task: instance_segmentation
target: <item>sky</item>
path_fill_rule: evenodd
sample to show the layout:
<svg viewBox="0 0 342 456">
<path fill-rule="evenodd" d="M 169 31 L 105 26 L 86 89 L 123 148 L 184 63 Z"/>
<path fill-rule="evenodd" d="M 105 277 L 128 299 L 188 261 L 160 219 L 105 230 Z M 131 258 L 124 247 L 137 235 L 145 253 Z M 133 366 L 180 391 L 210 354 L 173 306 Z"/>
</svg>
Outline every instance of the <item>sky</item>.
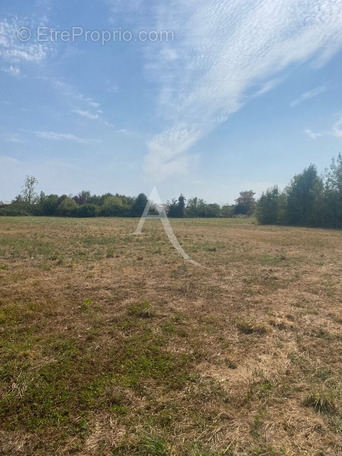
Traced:
<svg viewBox="0 0 342 456">
<path fill-rule="evenodd" d="M 100 0 L 96 2 L 44 0 L 0 0 L 0 200 L 12 200 L 20 191 L 26 175 L 34 175 L 39 181 L 38 189 L 48 194 L 76 194 L 84 189 L 96 194 L 109 192 L 135 196 L 142 192 L 149 195 L 154 185 L 164 201 L 182 194 L 188 198 L 197 196 L 211 202 L 230 205 L 242 190 L 254 190 L 257 195 L 276 184 L 284 188 L 293 176 L 313 162 L 321 173 L 342 150 L 342 0 L 195 0 Z"/>
</svg>

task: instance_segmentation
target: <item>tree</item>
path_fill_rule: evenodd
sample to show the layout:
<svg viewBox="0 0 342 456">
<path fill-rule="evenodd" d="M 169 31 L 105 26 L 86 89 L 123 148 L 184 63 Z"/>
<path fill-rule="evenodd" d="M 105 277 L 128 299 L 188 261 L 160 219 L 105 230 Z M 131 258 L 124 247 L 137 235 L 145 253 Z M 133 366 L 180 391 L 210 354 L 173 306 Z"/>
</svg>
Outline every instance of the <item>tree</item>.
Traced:
<svg viewBox="0 0 342 456">
<path fill-rule="evenodd" d="M 254 213 L 256 206 L 256 202 L 254 197 L 255 193 L 251 190 L 249 191 L 241 191 L 239 197 L 235 200 L 236 204 L 235 209 L 235 214 L 240 215 L 245 215 L 250 216 Z"/>
<path fill-rule="evenodd" d="M 108 196 L 104 201 L 103 205 L 101 206 L 100 215 L 106 217 L 117 216 L 121 216 L 123 215 L 124 207 L 123 209 L 122 199 L 117 195 L 115 196 Z"/>
<path fill-rule="evenodd" d="M 184 218 L 185 214 L 185 197 L 181 194 L 178 199 L 178 212 L 177 216 L 181 218 Z"/>
<path fill-rule="evenodd" d="M 55 214 L 57 210 L 59 198 L 58 195 L 50 194 L 52 195 L 45 196 L 43 200 L 41 202 L 41 211 L 42 215 L 47 216 L 51 216 Z"/>
<path fill-rule="evenodd" d="M 147 197 L 144 193 L 140 193 L 136 199 L 132 207 L 130 216 L 131 215 L 133 217 L 141 217 L 146 206 L 148 202 L 148 198 Z"/>
<path fill-rule="evenodd" d="M 340 153 L 335 161 L 334 158 L 329 170 L 326 173 L 326 182 L 324 192 L 325 198 L 323 219 L 324 217 L 324 225 L 335 228 L 342 228 L 342 156 Z"/>
<path fill-rule="evenodd" d="M 299 226 L 311 226 L 315 223 L 318 226 L 320 216 L 317 212 L 317 208 L 319 200 L 319 193 L 321 185 L 321 181 L 317 173 L 316 167 L 312 164 L 301 173 L 295 176 L 286 190 L 287 196 L 287 224 Z"/>
<path fill-rule="evenodd" d="M 223 205 L 220 212 L 221 217 L 226 218 L 231 218 L 233 216 L 234 208 L 233 206 L 229 205 Z"/>
<path fill-rule="evenodd" d="M 88 199 L 90 198 L 91 194 L 89 191 L 84 191 L 84 190 L 77 195 L 73 197 L 73 198 L 78 205 L 82 205 L 86 203 L 87 203 Z"/>
<path fill-rule="evenodd" d="M 38 185 L 38 180 L 33 176 L 29 176 L 27 175 L 21 192 L 22 200 L 30 205 L 38 202 L 38 196 L 35 190 L 37 183 Z"/>
<path fill-rule="evenodd" d="M 97 205 L 87 203 L 80 206 L 77 211 L 77 216 L 82 218 L 95 217 L 97 216 L 98 210 Z"/>
<path fill-rule="evenodd" d="M 190 198 L 188 201 L 186 209 L 186 213 L 188 217 L 194 217 L 198 216 L 198 211 L 199 201 L 197 197 L 193 197 L 195 198 Z"/>
<path fill-rule="evenodd" d="M 77 215 L 77 211 L 78 207 L 76 202 L 72 199 L 68 197 L 66 197 L 59 205 L 57 211 L 57 215 L 60 216 L 69 217 L 73 217 Z"/>
<path fill-rule="evenodd" d="M 170 203 L 168 200 L 167 205 L 167 213 L 168 217 L 177 217 L 177 201 L 176 199 L 172 199 Z"/>
<path fill-rule="evenodd" d="M 276 186 L 263 193 L 259 200 L 257 204 L 257 208 L 256 213 L 257 219 L 260 224 L 279 224 L 279 190 Z"/>
<path fill-rule="evenodd" d="M 173 199 L 170 204 L 169 202 L 168 205 L 168 216 L 170 217 L 179 218 L 183 218 L 185 215 L 185 197 L 181 194 L 178 199 L 179 200 Z"/>
</svg>

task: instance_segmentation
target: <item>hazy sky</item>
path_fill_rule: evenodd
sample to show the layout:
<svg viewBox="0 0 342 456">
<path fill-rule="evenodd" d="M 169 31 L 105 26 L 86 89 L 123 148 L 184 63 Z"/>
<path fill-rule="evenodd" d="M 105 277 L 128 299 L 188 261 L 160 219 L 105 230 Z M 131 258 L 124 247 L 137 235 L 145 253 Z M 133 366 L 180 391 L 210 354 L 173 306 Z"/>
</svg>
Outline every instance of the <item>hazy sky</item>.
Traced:
<svg viewBox="0 0 342 456">
<path fill-rule="evenodd" d="M 312 162 L 322 171 L 342 149 L 342 0 L 99 0 L 95 2 L 80 0 L 59 1 L 55 0 L 0 0 L 0 199 L 8 200 L 18 194 L 26 174 L 35 175 L 39 181 L 39 189 L 47 193 L 77 193 L 82 190 L 100 193 L 149 194 L 155 184 L 163 200 L 183 194 L 221 203 L 233 202 L 241 190 L 253 189 L 258 193 L 274 184 L 286 185 L 292 176 Z"/>
</svg>

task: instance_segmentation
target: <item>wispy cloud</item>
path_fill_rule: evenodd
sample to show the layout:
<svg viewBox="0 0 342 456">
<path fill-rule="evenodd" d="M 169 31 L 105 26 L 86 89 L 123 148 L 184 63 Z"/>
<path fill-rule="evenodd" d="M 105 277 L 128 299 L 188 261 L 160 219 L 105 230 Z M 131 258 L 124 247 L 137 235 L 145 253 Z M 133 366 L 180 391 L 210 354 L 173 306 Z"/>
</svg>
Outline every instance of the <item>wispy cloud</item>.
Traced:
<svg viewBox="0 0 342 456">
<path fill-rule="evenodd" d="M 226 2 L 215 0 L 170 0 L 167 5 L 159 4 L 157 22 L 159 30 L 169 30 L 171 23 L 176 39 L 173 43 L 162 43 L 159 48 L 151 45 L 146 66 L 147 76 L 160 83 L 160 94 L 157 105 L 159 114 L 166 124 L 165 130 L 152 138 L 148 145 L 148 153 L 145 159 L 145 172 L 161 178 L 176 172 L 183 172 L 189 161 L 186 157 L 187 150 L 206 134 L 238 110 L 252 98 L 271 90 L 293 63 L 312 61 L 322 65 L 342 46 L 342 0 L 276 0 L 260 0 L 253 2 L 242 0 L 233 0 Z"/>
<path fill-rule="evenodd" d="M 108 19 L 110 23 L 115 23 L 118 17 L 119 16 L 129 23 L 134 24 L 135 20 L 134 15 L 139 15 L 143 16 L 144 12 L 146 13 L 146 6 L 150 7 L 151 2 L 144 0 L 128 0 L 130 1 L 122 0 L 104 0 L 104 3 L 108 8 L 110 12 Z"/>
<path fill-rule="evenodd" d="M 13 76 L 18 76 L 20 75 L 20 71 L 19 67 L 18 67 L 14 65 L 10 65 L 7 67 L 2 67 L 1 70 L 2 71 L 7 73 Z"/>
<path fill-rule="evenodd" d="M 85 97 L 84 95 L 80 94 L 75 94 L 76 99 L 77 98 L 89 106 L 89 107 L 97 109 L 100 107 L 100 103 L 92 99 L 93 98 Z"/>
<path fill-rule="evenodd" d="M 59 133 L 48 131 L 35 131 L 33 132 L 32 132 L 36 137 L 47 140 L 62 141 L 71 141 L 83 144 L 87 144 L 95 142 L 99 142 L 101 141 L 87 138 L 82 138 L 69 133 Z"/>
<path fill-rule="evenodd" d="M 120 92 L 119 86 L 114 82 L 110 80 L 107 80 L 106 83 L 107 89 L 109 93 L 116 94 Z"/>
<path fill-rule="evenodd" d="M 91 120 L 100 120 L 103 112 L 100 108 L 101 104 L 97 101 L 90 97 L 88 97 L 79 92 L 77 88 L 70 84 L 65 82 L 61 79 L 55 78 L 49 78 L 45 76 L 40 76 L 40 79 L 54 88 L 66 101 L 69 105 L 72 112 L 78 115 Z"/>
<path fill-rule="evenodd" d="M 309 138 L 314 140 L 318 138 L 319 137 L 324 136 L 324 133 L 320 132 L 316 133 L 314 132 L 310 129 L 306 129 L 305 132 Z"/>
<path fill-rule="evenodd" d="M 99 115 L 97 114 L 90 113 L 89 111 L 85 110 L 86 111 L 80 110 L 73 110 L 73 112 L 78 114 L 83 117 L 94 120 L 97 119 L 99 119 Z"/>
<path fill-rule="evenodd" d="M 274 89 L 283 82 L 285 78 L 275 78 L 277 79 L 272 79 L 268 81 L 265 82 L 261 88 L 257 91 L 255 95 L 256 97 L 261 96 Z"/>
<path fill-rule="evenodd" d="M 333 125 L 331 133 L 332 135 L 338 138 L 342 138 L 342 117 Z"/>
<path fill-rule="evenodd" d="M 38 64 L 45 60 L 52 52 L 53 48 L 52 43 L 37 43 L 32 40 L 22 41 L 18 38 L 18 32 L 23 25 L 27 25 L 27 20 L 22 20 L 17 16 L 11 16 L 0 21 L 0 61 L 6 66 L 2 67 L 2 71 L 6 71 L 9 75 L 18 76 L 20 73 L 20 66 L 24 64 L 31 63 Z M 33 29 L 33 25 L 29 23 L 29 28 Z M 41 24 L 42 17 L 39 22 Z"/>
<path fill-rule="evenodd" d="M 315 97 L 326 91 L 328 89 L 324 86 L 321 86 L 306 92 L 301 95 L 290 103 L 290 107 L 293 108 L 299 105 L 305 101 L 307 100 Z"/>
<path fill-rule="evenodd" d="M 330 130 L 327 130 L 318 132 L 314 132 L 310 129 L 306 129 L 305 132 L 311 139 L 315 140 L 320 137 L 327 136 L 332 136 L 338 138 L 342 138 L 342 115 L 332 126 Z"/>
<path fill-rule="evenodd" d="M 97 113 L 102 112 L 99 108 L 100 108 L 100 103 L 92 98 L 88 97 L 81 93 L 77 88 L 70 84 L 59 78 L 53 77 L 40 76 L 41 80 L 50 85 L 62 96 L 63 96 L 70 101 L 75 105 L 82 105 L 81 111 L 86 111 L 90 109 L 96 109 Z"/>
<path fill-rule="evenodd" d="M 104 123 L 107 127 L 111 129 L 116 133 L 124 135 L 129 135 L 130 133 L 130 131 L 124 128 L 118 128 L 118 126 L 112 123 L 105 121 Z"/>
<path fill-rule="evenodd" d="M 100 107 L 100 103 L 96 102 L 92 101 L 94 100 L 89 99 L 87 100 L 89 104 L 89 105 L 93 107 L 94 108 L 98 108 Z"/>
<path fill-rule="evenodd" d="M 26 142 L 16 133 L 12 133 L 8 134 L 5 134 L 0 136 L 0 139 L 8 143 L 20 144 Z"/>
</svg>

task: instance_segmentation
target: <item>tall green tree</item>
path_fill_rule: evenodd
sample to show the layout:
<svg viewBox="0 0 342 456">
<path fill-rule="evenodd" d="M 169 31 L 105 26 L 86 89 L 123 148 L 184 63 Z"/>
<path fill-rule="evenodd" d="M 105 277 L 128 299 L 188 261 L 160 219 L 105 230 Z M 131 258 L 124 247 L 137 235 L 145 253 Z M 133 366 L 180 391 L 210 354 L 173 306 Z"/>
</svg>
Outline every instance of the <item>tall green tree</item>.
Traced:
<svg viewBox="0 0 342 456">
<path fill-rule="evenodd" d="M 140 193 L 136 199 L 132 207 L 130 215 L 133 217 L 141 217 L 146 206 L 148 202 L 148 198 L 147 197 L 144 193 Z"/>
<path fill-rule="evenodd" d="M 50 194 L 52 195 L 44 196 L 44 198 L 41 198 L 41 214 L 45 216 L 50 216 L 55 215 L 56 211 L 57 211 L 58 203 L 59 198 L 58 195 Z"/>
<path fill-rule="evenodd" d="M 235 214 L 240 215 L 245 215 L 250 216 L 254 213 L 256 206 L 256 202 L 254 197 L 255 193 L 251 190 L 247 191 L 241 191 L 239 197 L 235 200 L 236 204 L 235 209 Z"/>
<path fill-rule="evenodd" d="M 185 197 L 181 194 L 178 199 L 179 200 L 174 199 L 169 203 L 168 204 L 168 216 L 170 217 L 181 218 L 185 217 Z"/>
<path fill-rule="evenodd" d="M 36 185 L 38 184 L 38 180 L 33 176 L 29 176 L 27 175 L 21 192 L 22 200 L 30 205 L 38 202 L 39 200 L 38 194 L 36 192 Z"/>
<path fill-rule="evenodd" d="M 257 207 L 256 213 L 257 219 L 260 224 L 279 224 L 279 190 L 277 186 L 276 186 L 263 193 L 258 202 Z"/>
<path fill-rule="evenodd" d="M 181 194 L 178 199 L 178 206 L 177 204 L 178 212 L 178 217 L 183 218 L 184 218 L 185 214 L 185 197 Z"/>
<path fill-rule="evenodd" d="M 312 164 L 301 173 L 295 176 L 286 190 L 287 196 L 287 223 L 291 225 L 306 226 L 318 225 L 322 214 L 318 213 L 319 207 L 319 195 L 322 183 L 320 178 L 317 173 L 316 166 Z"/>
<path fill-rule="evenodd" d="M 325 195 L 324 220 L 324 225 L 329 226 L 335 228 L 342 228 L 342 156 L 340 153 L 337 158 L 338 159 L 333 159 L 330 168 L 326 173 Z"/>
</svg>

